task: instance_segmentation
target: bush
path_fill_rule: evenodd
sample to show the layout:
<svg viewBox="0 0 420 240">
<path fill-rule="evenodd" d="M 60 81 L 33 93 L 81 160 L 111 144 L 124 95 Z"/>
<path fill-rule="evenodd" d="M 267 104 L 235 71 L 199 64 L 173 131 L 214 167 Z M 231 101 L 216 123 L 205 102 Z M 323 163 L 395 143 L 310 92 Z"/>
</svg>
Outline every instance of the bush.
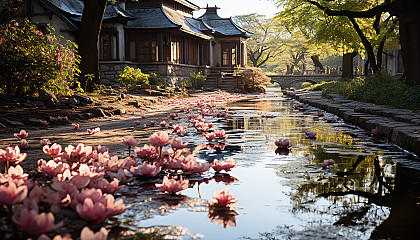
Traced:
<svg viewBox="0 0 420 240">
<path fill-rule="evenodd" d="M 270 84 L 270 78 L 267 77 L 262 70 L 258 68 L 253 67 L 251 68 L 247 68 L 239 73 L 241 80 L 244 85 L 244 90 L 247 92 L 264 92 L 264 88 L 263 84 Z"/>
<path fill-rule="evenodd" d="M 352 80 L 342 80 L 327 82 L 322 82 L 313 86 L 308 90 L 322 90 L 324 95 L 331 93 L 342 95 L 343 97 L 354 100 L 373 103 L 381 105 L 387 105 L 393 107 L 399 108 L 416 109 L 414 110 L 420 109 L 420 86 L 411 87 L 406 85 L 401 81 L 394 79 L 393 77 L 386 74 L 377 74 L 373 76 L 365 79 L 360 77 Z"/>
<path fill-rule="evenodd" d="M 149 84 L 149 75 L 141 72 L 141 69 L 137 68 L 136 69 L 127 66 L 124 69 L 120 74 L 119 77 L 120 77 L 119 81 L 124 85 L 129 88 L 131 88 L 137 85 L 144 84 Z"/>
<path fill-rule="evenodd" d="M 161 78 L 159 74 L 154 73 L 150 73 L 152 74 L 149 74 L 148 78 L 149 84 L 154 85 L 156 85 L 162 88 L 166 86 L 166 80 L 165 78 Z"/>
<path fill-rule="evenodd" d="M 182 87 L 189 87 L 193 89 L 202 89 L 203 87 L 204 82 L 206 79 L 206 77 L 199 72 L 195 73 L 191 73 L 189 78 L 183 79 L 181 83 Z"/>
<path fill-rule="evenodd" d="M 76 45 L 69 40 L 65 44 L 61 44 L 59 39 L 53 33 L 54 29 L 50 26 L 47 30 L 47 33 L 43 33 L 34 25 L 26 19 L 20 22 L 13 21 L 3 26 L 0 26 L 0 92 L 19 98 L 34 94 L 38 89 L 43 88 L 56 94 L 67 93 L 71 91 L 69 87 L 73 84 L 75 75 L 79 72 L 77 65 L 79 61 L 79 57 L 75 54 Z"/>
</svg>

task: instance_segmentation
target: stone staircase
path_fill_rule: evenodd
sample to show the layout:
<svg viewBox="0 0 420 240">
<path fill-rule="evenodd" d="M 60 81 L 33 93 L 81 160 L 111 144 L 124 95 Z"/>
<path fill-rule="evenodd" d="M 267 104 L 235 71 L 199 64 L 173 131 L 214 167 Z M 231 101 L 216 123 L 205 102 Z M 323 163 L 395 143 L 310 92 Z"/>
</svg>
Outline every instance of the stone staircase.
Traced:
<svg viewBox="0 0 420 240">
<path fill-rule="evenodd" d="M 204 88 L 207 89 L 219 89 L 228 91 L 232 91 L 236 89 L 241 88 L 238 78 L 234 76 L 234 70 L 229 67 L 216 67 L 211 69 L 211 71 L 209 75 L 207 75 L 206 80 L 204 83 Z"/>
</svg>

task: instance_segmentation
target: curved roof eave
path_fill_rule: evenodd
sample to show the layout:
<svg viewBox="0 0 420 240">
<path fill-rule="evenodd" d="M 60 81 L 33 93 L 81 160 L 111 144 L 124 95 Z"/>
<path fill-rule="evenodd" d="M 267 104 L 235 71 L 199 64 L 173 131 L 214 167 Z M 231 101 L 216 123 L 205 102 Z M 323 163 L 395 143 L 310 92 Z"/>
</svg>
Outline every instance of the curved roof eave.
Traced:
<svg viewBox="0 0 420 240">
<path fill-rule="evenodd" d="M 233 20 L 231 16 L 229 19 L 232 24 L 240 31 L 243 32 L 244 35 L 250 37 L 254 34 L 250 32 L 249 32 L 236 24 Z"/>
<path fill-rule="evenodd" d="M 41 6 L 48 9 L 52 11 L 59 17 L 73 30 L 78 31 L 79 29 L 79 27 L 70 19 L 65 16 L 60 8 L 54 4 L 49 1 L 45 0 L 39 0 Z"/>
<path fill-rule="evenodd" d="M 165 10 L 164 11 L 163 5 L 160 5 L 160 7 L 164 15 L 169 21 L 175 25 L 177 25 L 179 28 L 183 28 L 181 27 L 183 26 L 177 23 L 169 17 Z"/>
</svg>

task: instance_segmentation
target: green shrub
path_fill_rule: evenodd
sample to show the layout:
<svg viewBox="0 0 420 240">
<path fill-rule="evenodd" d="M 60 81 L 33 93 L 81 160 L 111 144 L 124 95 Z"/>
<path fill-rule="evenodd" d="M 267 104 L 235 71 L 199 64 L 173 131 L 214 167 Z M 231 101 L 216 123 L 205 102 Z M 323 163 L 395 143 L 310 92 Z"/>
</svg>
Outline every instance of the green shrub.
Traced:
<svg viewBox="0 0 420 240">
<path fill-rule="evenodd" d="M 331 93 L 342 95 L 344 98 L 365 102 L 367 102 L 399 108 L 416 109 L 420 109 L 420 86 L 411 87 L 404 84 L 402 81 L 394 79 L 393 77 L 386 74 L 378 74 L 367 78 L 358 78 L 351 80 L 340 80 L 328 82 L 322 82 L 311 87 L 309 90 L 322 90 L 324 95 Z"/>
<path fill-rule="evenodd" d="M 129 88 L 131 88 L 137 85 L 144 84 L 149 84 L 149 75 L 141 72 L 141 69 L 137 68 L 136 69 L 127 66 L 124 69 L 120 74 L 119 77 L 120 77 L 119 81 L 124 85 Z"/>
<path fill-rule="evenodd" d="M 150 73 L 152 74 L 149 74 L 148 78 L 149 84 L 154 85 L 156 85 L 162 88 L 166 86 L 166 80 L 165 78 L 161 78 L 159 74 L 154 73 Z"/>
<path fill-rule="evenodd" d="M 191 73 L 189 78 L 188 79 L 184 79 L 185 82 L 181 84 L 186 87 L 190 87 L 194 89 L 202 89 L 203 87 L 204 82 L 206 79 L 206 77 L 205 76 L 200 73 L 202 72 L 199 72 L 195 73 Z"/>
<path fill-rule="evenodd" d="M 58 94 L 67 93 L 71 91 L 69 87 L 73 84 L 75 75 L 79 73 L 77 66 L 80 58 L 75 54 L 76 45 L 69 40 L 64 44 L 60 44 L 60 39 L 53 33 L 54 29 L 50 26 L 45 34 L 38 30 L 36 26 L 25 19 L 20 22 L 13 21 L 6 25 L 0 26 L 0 92 L 19 98 L 34 94 L 38 89 L 43 88 Z"/>
</svg>

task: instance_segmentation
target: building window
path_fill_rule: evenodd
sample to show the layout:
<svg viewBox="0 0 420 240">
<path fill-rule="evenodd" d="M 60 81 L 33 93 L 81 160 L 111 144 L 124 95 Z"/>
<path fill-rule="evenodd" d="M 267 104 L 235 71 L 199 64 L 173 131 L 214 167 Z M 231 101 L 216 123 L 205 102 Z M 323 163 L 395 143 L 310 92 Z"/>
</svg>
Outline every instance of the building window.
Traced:
<svg viewBox="0 0 420 240">
<path fill-rule="evenodd" d="M 158 51 L 157 38 L 155 33 L 141 33 L 137 34 L 128 34 L 128 46 L 127 53 L 128 51 L 129 60 L 133 61 L 144 62 L 153 62 L 158 60 Z"/>
<path fill-rule="evenodd" d="M 110 29 L 106 29 L 101 33 L 100 40 L 100 59 L 103 60 L 116 60 L 118 59 L 117 54 L 117 34 L 118 32 L 114 30 Z"/>
</svg>

